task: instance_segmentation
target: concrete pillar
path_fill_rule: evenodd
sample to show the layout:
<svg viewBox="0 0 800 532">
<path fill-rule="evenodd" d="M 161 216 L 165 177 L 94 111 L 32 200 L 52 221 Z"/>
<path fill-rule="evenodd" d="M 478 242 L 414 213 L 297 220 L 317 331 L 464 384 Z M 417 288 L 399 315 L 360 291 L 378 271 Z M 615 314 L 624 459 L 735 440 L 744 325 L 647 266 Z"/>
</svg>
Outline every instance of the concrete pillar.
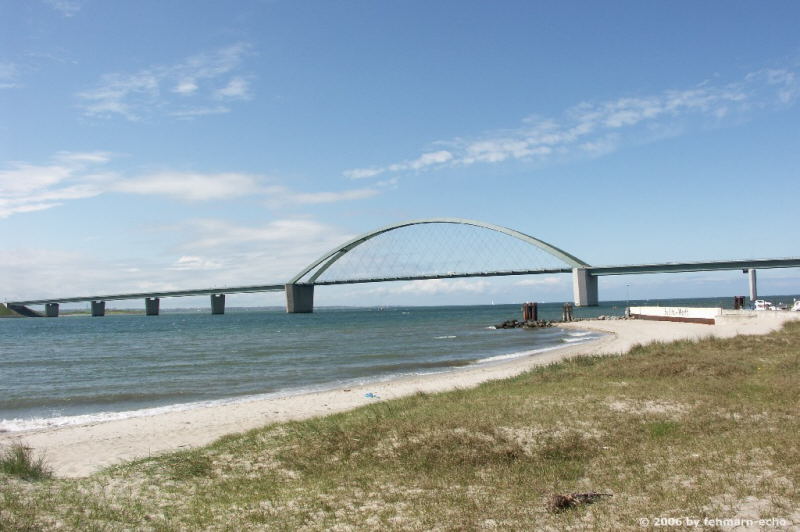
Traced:
<svg viewBox="0 0 800 532">
<path fill-rule="evenodd" d="M 286 309 L 287 313 L 313 313 L 314 284 L 285 284 L 286 302 Z"/>
<path fill-rule="evenodd" d="M 145 298 L 145 308 L 147 316 L 159 316 L 160 299 L 158 298 Z"/>
<path fill-rule="evenodd" d="M 751 302 L 756 301 L 754 300 L 758 299 L 757 293 L 757 289 L 756 270 L 751 268 L 748 272 L 749 274 L 749 284 L 750 298 Z"/>
<path fill-rule="evenodd" d="M 573 268 L 573 293 L 575 306 L 581 307 L 586 306 L 598 306 L 598 282 L 597 277 L 593 275 L 585 268 Z"/>
<path fill-rule="evenodd" d="M 92 316 L 105 316 L 105 301 L 92 301 L 91 306 Z"/>
<path fill-rule="evenodd" d="M 215 315 L 219 315 L 224 314 L 225 308 L 225 294 L 213 294 L 210 296 L 211 300 L 211 313 Z"/>
<path fill-rule="evenodd" d="M 59 303 L 46 303 L 45 306 L 45 317 L 58 317 L 59 313 Z"/>
</svg>

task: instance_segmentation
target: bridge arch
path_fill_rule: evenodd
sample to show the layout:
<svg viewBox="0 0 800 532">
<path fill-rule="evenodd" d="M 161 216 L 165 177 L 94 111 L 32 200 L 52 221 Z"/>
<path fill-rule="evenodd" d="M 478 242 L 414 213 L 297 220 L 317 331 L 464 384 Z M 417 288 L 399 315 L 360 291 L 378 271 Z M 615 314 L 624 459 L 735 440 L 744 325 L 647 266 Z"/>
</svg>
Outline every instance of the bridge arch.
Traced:
<svg viewBox="0 0 800 532">
<path fill-rule="evenodd" d="M 287 284 L 298 284 L 303 277 L 316 270 L 305 284 L 312 284 L 329 268 L 346 254 L 362 244 L 382 234 L 398 229 L 415 225 L 432 224 L 454 224 L 467 225 L 486 229 L 507 235 L 537 247 L 549 254 L 569 264 L 571 268 L 589 268 L 590 265 L 565 251 L 539 239 L 512 229 L 489 223 L 474 220 L 455 218 L 432 218 L 407 221 L 382 227 L 356 237 L 329 251 L 310 264 L 290 280 Z"/>
<path fill-rule="evenodd" d="M 287 312 L 293 313 L 302 312 L 313 312 L 313 295 L 315 283 L 320 276 L 341 258 L 362 244 L 380 235 L 402 228 L 416 225 L 431 224 L 457 224 L 478 227 L 506 235 L 536 247 L 568 265 L 573 272 L 581 272 L 586 274 L 591 266 L 573 255 L 551 244 L 521 232 L 502 226 L 474 220 L 455 218 L 432 218 L 413 220 L 385 226 L 360 235 L 327 252 L 311 263 L 292 278 L 285 285 L 287 304 Z M 590 281 L 596 283 L 596 277 Z M 307 280 L 302 280 L 311 273 Z M 436 276 L 425 278 L 436 278 Z"/>
</svg>

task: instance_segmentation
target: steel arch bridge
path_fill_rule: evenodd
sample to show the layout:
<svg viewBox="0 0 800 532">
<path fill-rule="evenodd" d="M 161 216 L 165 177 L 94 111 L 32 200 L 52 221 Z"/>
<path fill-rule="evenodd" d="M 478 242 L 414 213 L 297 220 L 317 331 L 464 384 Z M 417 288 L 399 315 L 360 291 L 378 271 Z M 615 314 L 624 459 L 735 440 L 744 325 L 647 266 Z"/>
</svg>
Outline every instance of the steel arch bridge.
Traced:
<svg viewBox="0 0 800 532">
<path fill-rule="evenodd" d="M 457 218 L 432 218 L 407 221 L 382 227 L 360 235 L 328 251 L 303 269 L 286 283 L 287 311 L 292 313 L 313 311 L 313 291 L 315 285 L 349 284 L 392 281 L 407 281 L 453 278 L 541 274 L 548 273 L 565 273 L 590 268 L 589 264 L 569 253 L 555 246 L 537 238 L 509 228 L 481 221 Z M 352 279 L 330 280 L 320 279 L 332 266 L 354 250 L 377 237 L 403 228 L 433 224 L 449 224 L 473 227 L 490 231 L 507 236 L 535 247 L 561 262 L 563 266 L 557 267 L 502 270 L 471 272 L 470 271 L 411 275 L 400 275 Z"/>
<path fill-rule="evenodd" d="M 213 314 L 224 314 L 225 294 L 285 291 L 287 313 L 313 313 L 314 285 L 350 284 L 389 281 L 405 281 L 467 277 L 478 277 L 559 273 L 572 273 L 574 302 L 578 306 L 592 306 L 598 303 L 598 276 L 617 275 L 732 270 L 742 269 L 749 273 L 751 299 L 755 299 L 755 269 L 800 267 L 800 257 L 673 263 L 594 266 L 555 246 L 539 239 L 512 229 L 480 221 L 456 218 L 430 218 L 397 223 L 367 232 L 348 241 L 322 255 L 285 283 L 273 284 L 205 288 L 199 289 L 96 295 L 73 297 L 57 297 L 33 300 L 7 302 L 7 306 L 23 315 L 40 316 L 25 305 L 45 305 L 45 316 L 58 317 L 60 303 L 91 302 L 93 316 L 105 315 L 105 302 L 111 300 L 145 299 L 146 315 L 159 315 L 159 298 L 207 295 L 211 296 L 211 310 Z M 448 225 L 472 227 L 507 236 L 514 241 L 532 246 L 558 264 L 535 268 L 498 269 L 485 271 L 452 271 L 423 274 L 386 275 L 381 277 L 368 275 L 358 278 L 325 279 L 325 275 L 340 261 L 347 258 L 353 251 L 381 236 L 415 226 Z"/>
</svg>

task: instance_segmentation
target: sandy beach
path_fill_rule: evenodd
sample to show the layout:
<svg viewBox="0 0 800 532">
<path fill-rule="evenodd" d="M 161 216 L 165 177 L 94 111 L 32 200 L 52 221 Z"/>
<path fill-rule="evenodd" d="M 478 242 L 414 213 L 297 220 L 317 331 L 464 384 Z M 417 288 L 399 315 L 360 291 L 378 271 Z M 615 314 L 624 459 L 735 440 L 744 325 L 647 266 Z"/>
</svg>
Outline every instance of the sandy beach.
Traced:
<svg viewBox="0 0 800 532">
<path fill-rule="evenodd" d="M 800 313 L 782 312 L 762 312 L 732 316 L 726 316 L 713 325 L 635 320 L 588 320 L 561 325 L 565 328 L 597 330 L 609 334 L 595 341 L 510 360 L 503 363 L 468 368 L 446 373 L 404 378 L 357 387 L 270 399 L 259 400 L 111 421 L 31 431 L 0 434 L 0 446 L 21 442 L 44 454 L 57 476 L 68 477 L 86 476 L 108 466 L 135 459 L 175 450 L 205 445 L 224 435 L 248 430 L 276 422 L 308 418 L 348 410 L 377 401 L 393 399 L 421 391 L 429 393 L 470 387 L 489 380 L 514 376 L 536 366 L 547 364 L 575 356 L 593 354 L 613 355 L 627 352 L 633 345 L 678 340 L 765 334 L 780 328 L 785 321 L 800 319 Z M 376 394 L 377 398 L 364 397 L 368 393 Z"/>
</svg>

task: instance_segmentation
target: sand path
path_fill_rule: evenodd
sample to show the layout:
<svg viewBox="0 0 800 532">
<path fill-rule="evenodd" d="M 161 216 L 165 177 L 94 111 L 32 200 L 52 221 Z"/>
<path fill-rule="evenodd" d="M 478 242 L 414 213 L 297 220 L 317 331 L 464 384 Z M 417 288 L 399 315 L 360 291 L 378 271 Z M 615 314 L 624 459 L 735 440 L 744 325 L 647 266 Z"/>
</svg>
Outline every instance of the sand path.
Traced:
<svg viewBox="0 0 800 532">
<path fill-rule="evenodd" d="M 362 386 L 292 396 L 186 410 L 135 418 L 29 431 L 0 434 L 0 448 L 19 441 L 44 454 L 57 475 L 64 477 L 86 476 L 105 467 L 125 461 L 175 450 L 205 445 L 224 435 L 248 430 L 276 422 L 303 419 L 348 410 L 379 400 L 393 399 L 422 391 L 430 393 L 474 386 L 482 382 L 514 376 L 531 368 L 573 356 L 589 354 L 617 354 L 627 352 L 634 344 L 645 344 L 657 341 L 667 342 L 679 339 L 697 339 L 709 336 L 730 337 L 742 334 L 765 334 L 781 327 L 786 320 L 800 319 L 800 313 L 780 312 L 761 312 L 756 315 L 725 318 L 712 325 L 633 320 L 590 320 L 563 325 L 568 328 L 597 330 L 611 334 L 596 341 L 511 360 L 504 363 L 476 367 L 440 374 L 404 378 Z M 363 397 L 368 391 L 377 394 L 379 399 Z"/>
</svg>

